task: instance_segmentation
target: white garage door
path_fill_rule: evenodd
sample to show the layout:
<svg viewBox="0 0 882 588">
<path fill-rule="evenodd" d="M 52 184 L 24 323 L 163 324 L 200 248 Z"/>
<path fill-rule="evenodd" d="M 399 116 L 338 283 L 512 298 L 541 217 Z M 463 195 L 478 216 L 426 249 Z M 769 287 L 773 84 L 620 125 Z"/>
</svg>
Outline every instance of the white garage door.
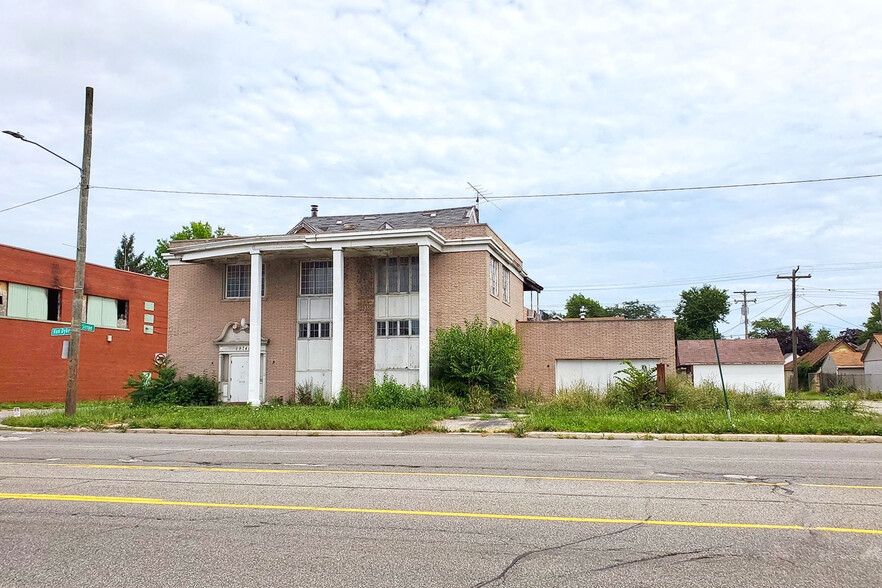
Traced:
<svg viewBox="0 0 882 588">
<path fill-rule="evenodd" d="M 579 386 L 587 386 L 599 392 L 605 392 L 608 385 L 616 382 L 615 372 L 627 367 L 618 360 L 556 360 L 556 390 L 558 391 Z M 660 362 L 656 359 L 636 359 L 631 361 L 634 366 L 639 367 L 643 366 L 654 367 Z"/>
</svg>

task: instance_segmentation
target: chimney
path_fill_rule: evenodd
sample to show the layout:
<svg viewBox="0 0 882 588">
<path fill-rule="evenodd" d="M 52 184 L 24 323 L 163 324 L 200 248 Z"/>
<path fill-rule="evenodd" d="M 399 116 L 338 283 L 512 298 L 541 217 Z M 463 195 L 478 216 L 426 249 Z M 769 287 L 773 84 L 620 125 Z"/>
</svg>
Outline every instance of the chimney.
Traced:
<svg viewBox="0 0 882 588">
<path fill-rule="evenodd" d="M 318 205 L 313 204 L 312 206 L 311 204 L 311 216 L 313 217 L 317 217 L 318 215 Z"/>
</svg>

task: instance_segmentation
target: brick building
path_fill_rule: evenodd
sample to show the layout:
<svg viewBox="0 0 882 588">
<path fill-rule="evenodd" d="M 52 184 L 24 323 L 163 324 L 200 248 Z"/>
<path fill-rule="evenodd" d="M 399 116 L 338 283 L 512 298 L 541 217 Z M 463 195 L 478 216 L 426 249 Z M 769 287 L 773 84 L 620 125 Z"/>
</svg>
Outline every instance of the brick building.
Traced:
<svg viewBox="0 0 882 588">
<path fill-rule="evenodd" d="M 607 384 L 614 381 L 614 373 L 621 369 L 623 360 L 629 360 L 636 366 L 654 367 L 661 363 L 665 365 L 667 372 L 673 374 L 676 367 L 676 348 L 673 319 L 662 318 L 656 319 L 591 318 L 545 321 L 519 322 L 516 327 L 522 343 L 524 366 L 518 377 L 518 387 L 540 391 L 546 395 L 555 390 L 584 384 L 598 390 L 604 390 Z"/>
<path fill-rule="evenodd" d="M 69 336 L 51 336 L 51 329 L 70 325 L 75 260 L 0 245 L 0 402 L 64 401 L 67 375 L 67 361 L 62 358 L 62 347 Z M 151 369 L 155 353 L 166 352 L 168 282 L 165 280 L 87 263 L 85 277 L 85 323 L 96 325 L 94 332 L 83 332 L 81 340 L 81 361 L 79 373 L 78 400 L 90 400 L 125 396 L 124 383 L 129 375 Z"/>
<path fill-rule="evenodd" d="M 437 328 L 446 328 L 477 317 L 488 323 L 514 323 L 524 317 L 523 291 L 542 289 L 524 273 L 522 260 L 485 224 L 480 224 L 474 206 L 407 213 L 321 217 L 316 208 L 285 234 L 172 242 L 169 252 L 170 310 L 169 353 L 182 372 L 205 373 L 219 376 L 223 401 L 256 403 L 272 397 L 291 397 L 297 385 L 310 384 L 334 396 L 345 386 L 365 385 L 387 374 L 400 382 L 428 384 L 429 341 Z"/>
</svg>

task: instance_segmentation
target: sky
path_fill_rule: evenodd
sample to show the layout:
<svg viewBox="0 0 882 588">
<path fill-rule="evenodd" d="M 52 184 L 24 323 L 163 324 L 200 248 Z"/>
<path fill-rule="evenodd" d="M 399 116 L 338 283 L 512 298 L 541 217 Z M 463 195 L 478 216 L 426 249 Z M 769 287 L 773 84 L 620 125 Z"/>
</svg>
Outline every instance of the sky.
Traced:
<svg viewBox="0 0 882 588">
<path fill-rule="evenodd" d="M 882 3 L 877 0 L 803 1 L 600 0 L 514 1 L 479 0 L 207 1 L 182 0 L 53 2 L 0 0 L 5 27 L 0 40 L 0 130 L 14 130 L 78 164 L 82 159 L 85 86 L 94 87 L 93 145 L 88 224 L 88 262 L 110 266 L 122 233 L 136 233 L 136 250 L 147 250 L 188 222 L 200 219 L 238 235 L 284 234 L 317 203 L 322 215 L 408 211 L 468 205 L 475 200 L 469 181 L 488 195 L 479 215 L 516 251 L 529 275 L 545 288 L 538 301 L 542 309 L 562 311 L 566 297 L 579 292 L 607 305 L 635 299 L 656 304 L 670 317 L 683 289 L 708 283 L 731 292 L 751 289 L 750 319 L 779 316 L 789 325 L 789 281 L 775 278 L 797 267 L 812 278 L 798 281 L 798 322 L 838 331 L 861 326 L 882 287 L 882 261 L 874 233 L 882 223 L 882 178 L 650 193 L 522 198 L 501 197 L 747 184 L 882 174 Z M 0 210 L 78 186 L 79 171 L 34 146 L 0 134 Z M 78 193 L 74 191 L 0 213 L 0 243 L 74 258 Z M 131 192 L 119 188 L 297 196 L 304 198 L 268 198 Z M 738 304 L 719 329 L 728 337 L 744 336 Z"/>
</svg>

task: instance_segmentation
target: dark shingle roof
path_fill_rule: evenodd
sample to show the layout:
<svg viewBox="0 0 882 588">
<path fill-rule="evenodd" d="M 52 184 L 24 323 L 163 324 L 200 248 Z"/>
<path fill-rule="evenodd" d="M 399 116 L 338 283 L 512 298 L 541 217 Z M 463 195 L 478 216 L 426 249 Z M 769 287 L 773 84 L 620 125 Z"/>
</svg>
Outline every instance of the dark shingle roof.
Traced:
<svg viewBox="0 0 882 588">
<path fill-rule="evenodd" d="M 302 228 L 320 233 L 330 233 L 348 231 L 367 231 L 389 229 L 429 228 L 433 227 L 456 226 L 477 223 L 473 206 L 419 211 L 412 212 L 359 215 L 323 216 L 309 216 L 305 217 L 287 233 L 292 234 Z"/>
<path fill-rule="evenodd" d="M 717 341 L 721 364 L 778 364 L 783 365 L 784 359 L 776 339 L 729 339 Z M 677 349 L 678 365 L 699 365 L 716 364 L 717 360 L 713 340 L 682 340 L 677 342 Z"/>
</svg>

